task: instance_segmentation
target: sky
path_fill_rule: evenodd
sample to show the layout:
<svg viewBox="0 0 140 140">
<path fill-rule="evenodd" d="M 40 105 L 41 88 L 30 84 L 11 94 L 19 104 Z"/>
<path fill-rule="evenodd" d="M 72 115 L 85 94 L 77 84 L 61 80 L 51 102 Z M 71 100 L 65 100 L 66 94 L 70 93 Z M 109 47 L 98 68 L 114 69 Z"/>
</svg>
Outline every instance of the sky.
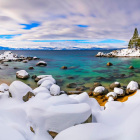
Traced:
<svg viewBox="0 0 140 140">
<path fill-rule="evenodd" d="M 77 0 L 0 0 L 0 46 L 14 48 L 33 48 L 48 47 L 53 48 L 57 47 L 57 49 L 78 47 L 79 48 L 90 48 L 94 47 L 99 48 L 123 48 L 127 47 L 129 41 L 133 34 L 135 27 L 140 31 L 140 0 Z"/>
</svg>

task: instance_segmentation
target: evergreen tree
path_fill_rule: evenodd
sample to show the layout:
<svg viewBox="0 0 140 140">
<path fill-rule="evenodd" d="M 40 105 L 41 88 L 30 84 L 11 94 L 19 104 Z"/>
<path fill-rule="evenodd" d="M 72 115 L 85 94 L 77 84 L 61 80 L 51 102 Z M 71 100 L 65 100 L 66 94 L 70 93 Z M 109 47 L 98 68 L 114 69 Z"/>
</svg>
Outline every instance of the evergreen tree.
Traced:
<svg viewBox="0 0 140 140">
<path fill-rule="evenodd" d="M 133 42 L 132 44 L 131 38 L 128 45 L 128 48 L 132 48 Z"/>
<path fill-rule="evenodd" d="M 137 28 L 135 28 L 134 33 L 132 38 L 135 39 L 137 39 L 139 36 Z"/>
</svg>

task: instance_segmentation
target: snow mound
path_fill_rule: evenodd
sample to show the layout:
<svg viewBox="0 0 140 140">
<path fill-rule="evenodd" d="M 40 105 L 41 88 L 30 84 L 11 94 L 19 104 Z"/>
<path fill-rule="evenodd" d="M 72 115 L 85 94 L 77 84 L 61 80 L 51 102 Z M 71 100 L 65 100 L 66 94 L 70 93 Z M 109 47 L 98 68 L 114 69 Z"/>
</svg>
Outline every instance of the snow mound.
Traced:
<svg viewBox="0 0 140 140">
<path fill-rule="evenodd" d="M 45 93 L 48 94 L 46 93 L 50 94 L 50 91 L 44 87 L 38 87 L 33 90 L 33 91 L 35 95 L 42 93 Z"/>
<path fill-rule="evenodd" d="M 58 85 L 54 84 L 50 87 L 50 91 L 51 95 L 54 95 L 55 96 L 60 94 L 60 87 Z"/>
<path fill-rule="evenodd" d="M 9 88 L 9 92 L 11 93 L 12 97 L 13 98 L 17 98 L 15 99 L 21 100 L 23 97 L 24 96 L 29 92 L 32 92 L 33 94 L 33 91 L 29 86 L 24 83 L 20 81 L 16 81 L 12 82 L 12 83 Z"/>
<path fill-rule="evenodd" d="M 49 90 L 50 90 L 50 88 L 53 84 L 54 83 L 49 80 L 44 80 L 46 81 L 43 81 L 41 85 L 40 86 L 40 87 L 44 87 Z"/>
<path fill-rule="evenodd" d="M 139 86 L 137 82 L 133 81 L 132 81 L 128 84 L 127 89 L 133 90 L 137 90 Z"/>
</svg>

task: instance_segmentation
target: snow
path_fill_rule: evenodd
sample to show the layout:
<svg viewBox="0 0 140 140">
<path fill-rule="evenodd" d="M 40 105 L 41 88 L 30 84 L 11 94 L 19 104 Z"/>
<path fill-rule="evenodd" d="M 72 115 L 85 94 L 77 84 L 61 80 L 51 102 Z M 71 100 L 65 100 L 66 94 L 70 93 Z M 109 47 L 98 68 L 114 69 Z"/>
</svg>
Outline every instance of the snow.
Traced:
<svg viewBox="0 0 140 140">
<path fill-rule="evenodd" d="M 55 96 L 60 94 L 60 87 L 58 85 L 54 84 L 50 87 L 50 91 L 51 95 L 54 95 Z"/>
<path fill-rule="evenodd" d="M 48 80 L 55 84 L 56 82 L 56 81 L 52 76 L 49 76 L 45 77 L 41 79 L 37 82 L 37 85 L 41 85 L 45 80 Z M 43 76 L 42 75 L 42 77 L 43 77 Z"/>
<path fill-rule="evenodd" d="M 117 83 L 117 85 L 121 83 L 117 82 L 115 82 L 116 85 Z"/>
<path fill-rule="evenodd" d="M 133 49 L 128 49 L 116 50 L 109 53 L 98 52 L 97 55 L 98 56 L 102 57 L 103 56 L 119 56 L 117 57 L 121 56 L 119 57 L 125 56 L 126 58 L 126 56 L 130 57 L 128 56 L 139 57 L 140 55 L 140 50 L 139 49 L 131 48 Z"/>
<path fill-rule="evenodd" d="M 137 82 L 133 81 L 132 81 L 128 84 L 127 89 L 133 90 L 137 90 L 139 86 Z"/>
<path fill-rule="evenodd" d="M 96 119 L 96 123 L 90 123 L 73 126 L 60 132 L 54 139 L 55 140 L 94 140 L 92 139 L 100 140 L 104 139 L 105 140 L 131 140 L 139 140 L 140 136 L 139 130 L 140 126 L 139 116 L 140 112 L 140 90 L 137 90 L 137 93 L 134 95 L 128 98 L 129 99 L 125 102 L 111 101 L 107 102 L 105 106 L 105 110 L 100 111 L 96 111 L 92 112 L 93 117 Z"/>
<path fill-rule="evenodd" d="M 35 95 L 42 93 L 45 93 L 48 94 L 46 93 L 50 94 L 50 91 L 44 87 L 38 87 L 33 90 L 33 91 Z"/>
<path fill-rule="evenodd" d="M 107 97 L 112 96 L 116 98 L 117 98 L 117 93 L 113 92 L 110 92 L 106 95 Z"/>
<path fill-rule="evenodd" d="M 20 81 L 16 81 L 12 82 L 12 83 L 9 88 L 9 92 L 11 93 L 13 99 L 14 98 L 20 100 L 22 100 L 23 96 L 25 96 L 28 92 L 32 92 L 33 94 L 33 91 L 29 86 L 24 83 Z"/>
<path fill-rule="evenodd" d="M 140 89 L 132 96 L 128 97 L 128 100 L 124 102 L 115 101 L 112 99 L 118 95 L 116 94 L 123 94 L 123 89 L 119 88 L 114 88 L 114 92 L 111 92 L 106 95 L 108 97 L 108 101 L 103 108 L 99 105 L 95 98 L 89 98 L 89 95 L 85 92 L 78 95 L 69 95 L 65 94 L 59 95 L 60 92 L 60 87 L 49 80 L 46 80 L 41 83 L 41 85 L 33 90 L 27 85 L 20 81 L 14 81 L 9 87 L 5 84 L 1 84 L 2 92 L 0 92 L 0 140 L 12 140 L 10 139 L 19 140 L 53 140 L 52 136 L 47 131 L 52 131 L 58 133 L 54 140 L 94 140 L 92 139 L 101 140 L 133 140 L 140 140 L 140 134 L 139 132 L 140 124 L 139 116 L 140 112 Z M 35 93 L 35 97 L 30 98 L 28 101 L 24 102 L 22 98 L 29 92 Z M 92 123 L 85 123 L 85 122 L 92 114 Z M 106 89 L 101 86 L 95 90 L 98 91 Z M 31 132 L 30 127 L 32 127 L 35 133 Z M 12 97 L 9 97 L 9 93 L 11 93 Z M 135 83 L 133 81 L 129 83 Z M 133 84 L 130 84 L 130 88 Z M 59 96 L 51 96 L 53 95 L 57 95 Z"/>
<path fill-rule="evenodd" d="M 99 86 L 95 88 L 94 91 L 95 92 L 101 92 L 105 90 L 106 89 L 102 86 Z"/>
<path fill-rule="evenodd" d="M 121 95 L 124 93 L 123 90 L 124 89 L 118 88 L 115 87 L 114 90 L 115 93 Z"/>
<path fill-rule="evenodd" d="M 19 75 L 24 77 L 25 76 L 29 75 L 25 70 L 22 70 L 15 72 Z"/>
<path fill-rule="evenodd" d="M 108 99 L 108 102 L 113 101 L 114 101 L 114 98 L 110 96 Z"/>
<path fill-rule="evenodd" d="M 4 92 L 9 90 L 9 86 L 7 84 L 3 83 L 0 85 L 0 92 L 3 92 L 4 94 Z"/>
<path fill-rule="evenodd" d="M 41 75 L 37 76 L 37 78 L 42 78 L 40 79 L 47 77 L 52 77 L 52 75 Z"/>
<path fill-rule="evenodd" d="M 50 88 L 53 84 L 54 83 L 49 80 L 44 80 L 46 81 L 43 81 L 41 85 L 40 86 L 40 87 L 44 87 L 48 89 L 49 91 L 50 89 Z"/>
</svg>

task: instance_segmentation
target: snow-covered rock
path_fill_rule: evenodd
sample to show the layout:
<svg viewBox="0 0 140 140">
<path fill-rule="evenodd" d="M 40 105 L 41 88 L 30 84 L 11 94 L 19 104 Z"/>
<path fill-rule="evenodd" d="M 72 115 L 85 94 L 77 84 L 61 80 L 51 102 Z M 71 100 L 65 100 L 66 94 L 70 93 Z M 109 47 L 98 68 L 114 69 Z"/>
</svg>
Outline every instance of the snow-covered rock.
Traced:
<svg viewBox="0 0 140 140">
<path fill-rule="evenodd" d="M 16 74 L 17 78 L 24 79 L 28 79 L 29 78 L 29 74 L 24 70 L 19 70 L 21 71 L 17 71 Z"/>
<path fill-rule="evenodd" d="M 50 88 L 53 84 L 54 83 L 49 80 L 44 80 L 46 81 L 43 81 L 41 85 L 40 86 L 40 87 L 44 87 L 48 89 L 49 91 L 50 89 Z"/>
<path fill-rule="evenodd" d="M 126 91 L 127 94 L 132 93 L 134 93 L 139 87 L 138 83 L 134 81 L 131 81 L 128 85 Z"/>
<path fill-rule="evenodd" d="M 42 86 L 35 88 L 33 91 L 35 95 L 42 93 L 50 94 L 50 91 L 44 87 L 40 87 Z"/>
<path fill-rule="evenodd" d="M 47 66 L 47 63 L 44 61 L 40 61 L 35 65 L 38 66 Z"/>
<path fill-rule="evenodd" d="M 123 89 L 115 87 L 114 90 L 114 91 L 117 95 L 118 96 L 124 96 L 125 95 L 125 91 Z"/>
<path fill-rule="evenodd" d="M 48 77 L 41 78 L 37 83 L 38 86 L 42 84 L 45 80 L 49 80 L 53 83 L 54 83 L 55 85 L 56 81 L 52 76 L 46 76 Z"/>
<path fill-rule="evenodd" d="M 50 94 L 55 96 L 60 94 L 60 87 L 58 85 L 54 84 L 50 87 Z"/>
<path fill-rule="evenodd" d="M 117 88 L 121 87 L 120 83 L 119 82 L 115 82 L 113 83 L 109 86 L 111 90 L 112 88 L 112 91 L 115 87 L 119 87 Z"/>
<path fill-rule="evenodd" d="M 108 91 L 105 87 L 101 86 L 99 86 L 95 88 L 93 94 L 96 96 L 101 94 L 105 94 L 109 92 Z"/>
<path fill-rule="evenodd" d="M 9 88 L 9 91 L 13 99 L 14 98 L 18 100 L 22 100 L 27 101 L 30 97 L 34 96 L 33 91 L 29 86 L 24 83 L 20 81 L 16 81 L 12 82 L 12 83 Z"/>
<path fill-rule="evenodd" d="M 114 98 L 112 99 L 117 99 L 117 93 L 113 92 L 110 92 L 105 96 L 109 98 L 110 97 Z"/>
</svg>

